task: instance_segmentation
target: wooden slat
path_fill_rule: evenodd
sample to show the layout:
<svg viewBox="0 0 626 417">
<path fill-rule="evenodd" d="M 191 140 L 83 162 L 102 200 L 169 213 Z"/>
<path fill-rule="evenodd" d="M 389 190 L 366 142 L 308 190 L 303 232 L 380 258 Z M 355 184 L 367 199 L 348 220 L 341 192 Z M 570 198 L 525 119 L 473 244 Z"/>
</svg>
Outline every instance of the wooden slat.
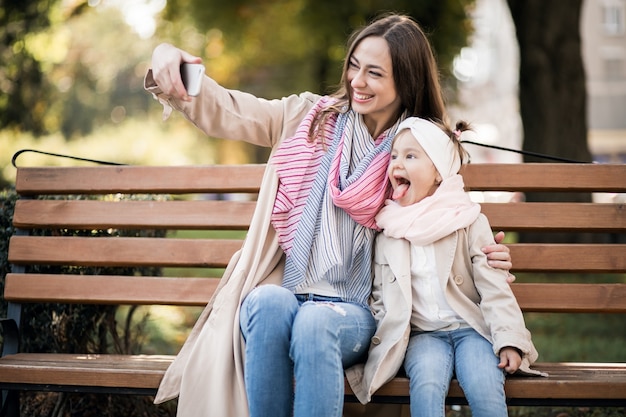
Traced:
<svg viewBox="0 0 626 417">
<path fill-rule="evenodd" d="M 252 201 L 119 201 L 53 200 L 17 200 L 13 226 L 20 228 L 41 228 L 104 229 L 108 228 L 135 229 L 147 228 L 170 229 L 223 229 L 244 230 L 248 228 L 256 203 Z M 493 229 L 518 231 L 527 230 L 581 231 L 594 232 L 626 232 L 626 208 L 618 204 L 568 203 L 481 203 L 482 212 L 488 217 Z M 593 224 L 589 223 L 588 219 L 594 219 Z"/>
<path fill-rule="evenodd" d="M 611 272 L 615 273 L 626 272 L 626 244 L 506 244 L 510 249 L 513 262 L 513 272 L 537 272 L 541 271 L 548 272 Z"/>
<path fill-rule="evenodd" d="M 22 302 L 39 302 L 120 304 L 202 306 L 206 305 L 219 283 L 218 278 L 133 277 L 37 274 L 7 274 L 4 295 L 7 301 Z M 512 288 L 520 306 L 526 312 L 551 312 L 626 313 L 626 284 L 606 284 L 598 283 L 590 284 L 536 283 L 513 283 Z"/>
<path fill-rule="evenodd" d="M 178 166 L 172 167 L 140 166 L 74 167 L 55 167 L 51 168 L 27 167 L 18 169 L 16 180 L 16 191 L 21 195 L 48 194 L 95 194 L 118 193 L 159 193 L 176 194 L 201 193 L 258 192 L 265 165 L 260 164 L 256 165 L 247 165 Z"/>
<path fill-rule="evenodd" d="M 545 231 L 598 232 L 610 232 L 617 233 L 626 231 L 626 207 L 622 204 L 567 203 L 481 203 L 481 210 L 487 217 L 493 229 L 500 230 L 523 231 Z"/>
<path fill-rule="evenodd" d="M 253 165 L 186 166 L 172 167 L 131 166 L 113 167 L 63 167 L 43 168 L 25 167 L 18 170 L 15 189 L 22 195 L 45 194 L 87 194 L 120 192 L 125 193 L 163 193 L 254 192 L 258 190 L 265 164 Z M 546 190 L 555 191 L 624 192 L 626 188 L 626 164 L 562 164 L 556 163 L 530 164 L 471 164 L 463 168 L 464 180 L 469 189 L 487 191 L 535 191 Z"/>
<path fill-rule="evenodd" d="M 464 167 L 462 171 L 466 187 L 470 190 L 485 191 L 537 191 L 594 192 L 624 192 L 626 188 L 626 164 L 578 164 L 544 163 L 527 163 L 523 164 L 470 164 Z"/>
<path fill-rule="evenodd" d="M 592 283 L 577 284 L 571 283 L 513 283 L 511 287 L 517 299 L 520 306 L 524 312 L 555 312 L 616 313 L 626 313 L 626 284 L 622 283 L 614 284 Z"/>
<path fill-rule="evenodd" d="M 161 355 L 92 355 L 70 354 L 31 354 L 21 353 L 4 357 L 0 361 L 2 368 L 0 375 L 0 383 L 31 384 L 40 384 L 66 386 L 94 386 L 114 388 L 147 388 L 156 390 L 165 371 L 173 359 L 173 356 Z M 624 364 L 614 363 L 598 364 L 576 363 L 537 363 L 535 368 L 549 373 L 549 377 L 508 377 L 505 384 L 506 396 L 510 399 L 542 398 L 561 399 L 612 399 L 624 401 L 626 389 L 626 373 Z M 408 378 L 396 378 L 379 389 L 377 397 L 395 396 L 406 397 L 408 393 Z M 463 394 L 457 382 L 453 380 L 448 397 L 462 398 Z M 349 385 L 345 383 L 346 394 L 353 395 Z"/>
<path fill-rule="evenodd" d="M 8 301 L 19 302 L 43 302 L 97 304 L 162 305 L 197 306 L 205 306 L 213 294 L 219 283 L 219 278 L 191 278 L 123 276 L 89 275 L 22 274 L 10 274 L 6 275 L 4 298 Z"/>
<path fill-rule="evenodd" d="M 102 266 L 169 266 L 192 267 L 225 267 L 232 255 L 241 247 L 242 241 L 235 239 L 179 239 L 114 237 L 114 238 L 65 237 L 13 236 L 10 241 L 9 254 L 9 261 L 16 264 L 36 264 Z M 626 272 L 626 244 L 509 244 L 515 272 L 531 272 L 535 271 L 556 272 L 609 272 L 613 273 Z"/>
<path fill-rule="evenodd" d="M 507 399 L 614 399 L 626 404 L 626 364 L 622 363 L 536 363 L 533 368 L 549 373 L 549 377 L 507 377 L 505 388 Z M 404 397 L 408 396 L 408 379 L 398 377 L 381 387 L 375 395 L 379 397 L 396 396 Z M 457 380 L 453 380 L 448 394 L 449 398 L 462 398 L 463 394 Z M 346 383 L 346 393 L 352 394 L 350 387 Z"/>
<path fill-rule="evenodd" d="M 17 200 L 13 222 L 14 226 L 20 228 L 58 228 L 81 229 L 106 229 L 110 228 L 129 229 L 221 229 L 247 230 L 256 204 L 252 201 L 122 201 L 115 202 L 103 201 L 69 200 Z"/>
<path fill-rule="evenodd" d="M 58 385 L 142 388 L 156 388 L 166 369 L 173 360 L 173 356 L 161 355 L 105 355 L 83 354 L 20 354 L 4 356 L 0 361 L 0 381 L 23 384 L 35 384 Z"/>
<path fill-rule="evenodd" d="M 236 239 L 195 239 L 108 237 L 99 238 L 79 237 L 65 237 L 11 236 L 9 250 L 9 261 L 16 264 L 80 265 L 87 266 L 161 266 L 184 267 L 225 267 L 232 256 L 241 246 L 243 241 Z"/>
</svg>

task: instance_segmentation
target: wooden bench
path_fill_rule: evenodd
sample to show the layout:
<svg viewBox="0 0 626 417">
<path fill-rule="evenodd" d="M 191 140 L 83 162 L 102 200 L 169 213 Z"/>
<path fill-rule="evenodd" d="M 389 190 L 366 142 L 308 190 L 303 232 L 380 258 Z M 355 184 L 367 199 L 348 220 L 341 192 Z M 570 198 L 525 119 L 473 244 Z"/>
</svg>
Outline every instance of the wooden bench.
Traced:
<svg viewBox="0 0 626 417">
<path fill-rule="evenodd" d="M 21 353 L 18 347 L 22 305 L 28 303 L 73 303 L 82 304 L 203 306 L 215 290 L 220 278 L 74 275 L 30 273 L 31 265 L 144 266 L 167 268 L 223 268 L 242 242 L 240 238 L 153 238 L 131 237 L 97 238 L 78 236 L 38 236 L 28 234 L 32 229 L 162 229 L 172 231 L 247 230 L 255 205 L 254 199 L 264 169 L 263 165 L 165 167 L 125 166 L 17 168 L 16 190 L 21 197 L 16 204 L 13 222 L 18 231 L 10 240 L 9 255 L 13 271 L 6 276 L 4 298 L 9 302 L 8 319 L 2 321 L 4 332 L 4 349 L 0 363 L 0 387 L 3 391 L 3 410 L 16 414 L 20 390 L 114 393 L 153 395 L 173 356 L 151 355 Z M 622 278 L 612 283 L 598 281 L 579 283 L 529 283 L 520 278 L 512 286 L 524 312 L 626 314 L 626 282 L 623 278 L 626 271 L 626 206 L 622 203 L 545 203 L 507 202 L 481 204 L 495 231 L 569 231 L 613 234 L 614 243 L 592 244 L 510 244 L 516 274 L 577 272 L 611 274 Z M 509 377 L 506 383 L 506 392 L 510 405 L 542 405 L 549 404 L 626 406 L 626 363 L 558 363 L 537 363 L 536 367 L 551 374 L 548 378 Z M 626 193 L 626 165 L 530 164 L 474 164 L 464 169 L 465 182 L 471 191 Z M 163 201 L 59 200 L 57 196 L 78 195 L 108 195 L 117 194 L 162 194 L 175 197 Z M 398 377 L 380 389 L 374 401 L 408 403 L 408 380 Z M 465 398 L 454 380 L 447 400 L 452 404 L 463 404 Z M 354 401 L 350 388 L 346 385 L 346 400 Z M 212 199 L 208 197 L 225 195 L 228 199 Z M 248 198 L 232 198 L 234 194 L 243 194 Z M 52 194 L 56 199 L 38 199 Z"/>
</svg>

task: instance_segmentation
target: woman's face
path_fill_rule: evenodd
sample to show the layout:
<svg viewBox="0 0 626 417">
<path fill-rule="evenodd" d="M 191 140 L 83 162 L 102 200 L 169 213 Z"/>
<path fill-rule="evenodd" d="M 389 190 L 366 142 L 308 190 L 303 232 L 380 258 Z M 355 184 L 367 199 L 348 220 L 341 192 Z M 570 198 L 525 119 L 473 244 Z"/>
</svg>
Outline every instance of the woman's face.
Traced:
<svg viewBox="0 0 626 417">
<path fill-rule="evenodd" d="M 431 160 L 422 147 L 414 137 L 409 129 L 404 129 L 395 137 L 391 153 L 391 158 L 387 173 L 393 189 L 393 195 L 392 199 L 402 206 L 407 206 L 419 202 L 424 198 L 433 194 L 441 181 L 441 177 Z"/>
<path fill-rule="evenodd" d="M 350 87 L 350 91 L 352 108 L 358 113 L 362 114 L 366 125 L 370 133 L 375 138 L 394 123 L 399 116 L 399 112 L 401 105 L 401 100 L 396 91 L 390 52 L 386 39 L 371 35 L 360 42 L 349 59 L 346 76 Z"/>
</svg>

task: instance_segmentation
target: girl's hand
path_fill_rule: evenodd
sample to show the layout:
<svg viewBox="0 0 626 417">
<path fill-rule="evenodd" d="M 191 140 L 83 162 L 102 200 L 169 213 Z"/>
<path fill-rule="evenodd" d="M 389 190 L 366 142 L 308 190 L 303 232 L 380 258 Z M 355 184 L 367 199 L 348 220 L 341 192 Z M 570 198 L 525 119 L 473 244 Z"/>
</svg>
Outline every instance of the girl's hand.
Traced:
<svg viewBox="0 0 626 417">
<path fill-rule="evenodd" d="M 512 374 L 518 370 L 521 364 L 522 360 L 521 356 L 518 350 L 512 347 L 505 347 L 500 350 L 499 354 L 500 358 L 500 362 L 497 368 L 504 369 L 507 373 Z"/>
<path fill-rule="evenodd" d="M 151 66 L 154 80 L 164 94 L 183 101 L 191 101 L 191 97 L 189 97 L 181 79 L 180 68 L 181 64 L 185 62 L 190 63 L 201 63 L 203 59 L 192 55 L 170 44 L 162 43 L 153 50 Z"/>
</svg>

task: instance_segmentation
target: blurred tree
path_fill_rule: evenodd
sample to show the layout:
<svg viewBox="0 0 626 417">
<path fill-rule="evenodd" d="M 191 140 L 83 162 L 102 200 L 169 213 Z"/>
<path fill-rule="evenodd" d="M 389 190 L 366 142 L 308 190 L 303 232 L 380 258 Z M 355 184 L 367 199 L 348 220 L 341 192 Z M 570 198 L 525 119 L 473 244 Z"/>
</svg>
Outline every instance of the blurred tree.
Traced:
<svg viewBox="0 0 626 417">
<path fill-rule="evenodd" d="M 520 50 L 520 79 L 519 91 L 520 109 L 523 127 L 523 150 L 585 162 L 592 162 L 587 142 L 586 98 L 585 77 L 581 48 L 580 21 L 583 0 L 572 0 L 565 2 L 557 0 L 507 0 L 515 26 Z M 591 236 L 564 234 L 543 235 L 535 233 L 520 234 L 520 241 L 591 241 Z M 591 201 L 591 194 L 585 193 L 565 195 L 554 193 L 549 196 L 551 201 Z M 527 201 L 547 200 L 548 196 L 526 193 Z M 540 158 L 525 156 L 525 162 L 546 162 Z"/>
<path fill-rule="evenodd" d="M 164 17 L 165 23 L 159 32 L 161 36 L 168 33 L 175 44 L 193 54 L 203 57 L 209 75 L 225 86 L 240 89 L 264 98 L 275 98 L 306 90 L 324 94 L 334 90 L 340 81 L 346 41 L 351 32 L 383 12 L 392 11 L 408 14 L 417 20 L 429 36 L 436 54 L 449 101 L 454 99 L 454 77 L 450 76 L 453 57 L 467 44 L 467 39 L 472 30 L 469 11 L 475 0 L 424 0 L 417 2 L 409 0 L 262 0 L 232 0 L 228 2 L 213 0 L 168 0 Z M 252 155 L 252 161 L 260 162 L 267 160 L 267 150 L 238 142 L 220 142 L 219 151 L 222 162 L 235 153 Z M 198 42 L 198 35 L 185 25 L 197 28 L 198 34 L 204 34 L 204 42 Z"/>
<path fill-rule="evenodd" d="M 224 56 L 235 52 L 238 56 L 237 77 L 217 80 L 259 95 L 275 97 L 307 89 L 324 94 L 335 88 L 340 79 L 341 69 L 346 39 L 354 29 L 365 24 L 380 13 L 387 11 L 395 11 L 410 15 L 416 19 L 429 34 L 445 79 L 452 82 L 452 77 L 447 77 L 452 59 L 467 42 L 467 38 L 471 31 L 471 22 L 467 12 L 475 0 L 434 0 L 417 2 L 409 0 L 315 0 L 233 0 L 229 2 L 198 0 L 168 0 L 165 17 L 169 21 L 177 21 L 189 15 L 198 29 L 207 33 L 209 37 L 204 51 L 191 51 L 206 58 L 214 58 L 214 67 L 219 67 Z M 210 37 L 217 37 L 222 46 L 217 54 Z M 212 75 L 212 67 L 208 71 Z"/>
<path fill-rule="evenodd" d="M 139 113 L 149 111 L 151 97 L 143 92 L 142 79 L 150 49 L 148 41 L 142 39 L 123 23 L 120 11 L 105 4 L 93 8 L 88 0 L 61 1 L 57 0 L 0 0 L 0 129 L 9 128 L 38 135 L 59 131 L 67 138 L 84 136 L 103 124 L 119 123 L 126 117 L 127 109 L 136 109 Z"/>
<path fill-rule="evenodd" d="M 591 156 L 587 144 L 586 100 L 585 77 L 581 48 L 580 24 L 582 0 L 570 0 L 566 2 L 555 0 L 508 0 L 515 26 L 520 50 L 520 85 L 519 89 L 520 107 L 524 131 L 523 150 L 537 152 L 582 161 L 591 161 Z M 526 162 L 537 162 L 537 158 L 525 157 Z"/>
<path fill-rule="evenodd" d="M 58 0 L 25 1 L 21 0 L 0 0 L 0 7 L 0 68 L 0 128 L 17 127 L 40 134 L 43 130 L 43 114 L 45 110 L 46 92 L 50 89 L 42 75 L 41 67 L 39 63 L 25 45 L 25 34 L 39 31 L 49 26 L 50 22 L 48 13 L 43 12 L 56 4 Z"/>
</svg>

